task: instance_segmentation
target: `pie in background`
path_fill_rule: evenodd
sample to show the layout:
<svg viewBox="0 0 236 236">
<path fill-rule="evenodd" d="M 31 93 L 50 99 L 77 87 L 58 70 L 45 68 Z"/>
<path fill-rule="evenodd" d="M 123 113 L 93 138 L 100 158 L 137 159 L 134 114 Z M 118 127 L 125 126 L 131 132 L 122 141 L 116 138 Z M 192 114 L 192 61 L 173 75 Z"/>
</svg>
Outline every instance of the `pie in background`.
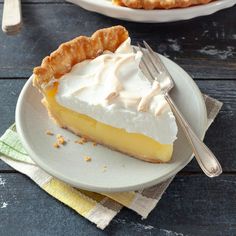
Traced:
<svg viewBox="0 0 236 236">
<path fill-rule="evenodd" d="M 184 8 L 196 5 L 202 4 L 206 4 L 214 0 L 112 0 L 112 3 L 116 5 L 123 6 L 136 9 L 145 9 L 149 10 L 156 9 L 163 9 L 180 8 Z"/>
</svg>

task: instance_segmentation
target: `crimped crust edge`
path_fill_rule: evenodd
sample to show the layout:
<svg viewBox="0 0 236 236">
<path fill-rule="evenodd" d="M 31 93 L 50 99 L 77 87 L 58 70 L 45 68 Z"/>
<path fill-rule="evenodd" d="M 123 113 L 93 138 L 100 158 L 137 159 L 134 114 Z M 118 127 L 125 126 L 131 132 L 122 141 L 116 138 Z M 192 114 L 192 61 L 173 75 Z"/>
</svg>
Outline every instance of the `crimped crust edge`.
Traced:
<svg viewBox="0 0 236 236">
<path fill-rule="evenodd" d="M 43 91 L 45 87 L 49 82 L 53 80 L 58 79 L 63 75 L 69 72 L 74 65 L 84 60 L 88 59 L 92 59 L 100 55 L 103 51 L 108 50 L 114 52 L 119 46 L 122 43 L 129 37 L 128 32 L 123 26 L 118 25 L 108 28 L 101 29 L 95 32 L 91 37 L 81 36 L 64 43 L 60 45 L 58 49 L 51 53 L 50 56 L 46 56 L 42 61 L 41 66 L 35 67 L 33 70 L 34 77 L 33 78 L 33 85 L 41 91 Z"/>
</svg>

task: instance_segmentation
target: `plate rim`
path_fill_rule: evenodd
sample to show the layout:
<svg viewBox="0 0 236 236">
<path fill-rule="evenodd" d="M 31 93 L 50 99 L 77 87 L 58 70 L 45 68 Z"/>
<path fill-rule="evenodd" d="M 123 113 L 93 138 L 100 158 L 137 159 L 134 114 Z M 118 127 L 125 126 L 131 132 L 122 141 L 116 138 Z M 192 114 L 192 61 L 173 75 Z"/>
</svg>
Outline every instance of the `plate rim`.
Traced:
<svg viewBox="0 0 236 236">
<path fill-rule="evenodd" d="M 220 10 L 231 7 L 236 4 L 236 0 L 219 0 L 211 2 L 207 4 L 199 5 L 186 8 L 168 9 L 157 9 L 151 10 L 137 9 L 133 9 L 125 7 L 112 5 L 111 1 L 104 0 L 100 1 L 88 0 L 67 0 L 67 1 L 75 4 L 87 10 L 108 16 L 114 18 L 129 21 L 148 23 L 161 23 L 188 20 L 196 17 L 208 15 L 212 14 Z"/>
<path fill-rule="evenodd" d="M 97 187 L 93 185 L 79 183 L 69 178 L 63 174 L 59 173 L 50 166 L 44 163 L 37 154 L 33 150 L 25 137 L 21 119 L 22 113 L 21 114 L 22 105 L 24 101 L 23 99 L 25 94 L 32 84 L 33 75 L 31 75 L 21 91 L 17 101 L 15 116 L 16 124 L 17 131 L 19 135 L 21 141 L 28 154 L 37 165 L 50 175 L 55 177 L 73 186 L 90 191 L 101 192 L 119 192 L 136 190 L 145 188 L 150 187 L 157 184 L 162 182 L 174 176 L 188 164 L 192 159 L 194 155 L 193 154 L 189 157 L 187 161 L 182 163 L 173 172 L 167 173 L 157 179 L 153 179 L 145 183 L 141 184 L 132 185 L 132 186 L 127 185 L 124 187 L 114 187 L 116 188 L 108 187 Z M 203 129 L 202 134 L 200 138 L 203 139 L 205 135 L 206 131 L 207 123 L 207 115 L 206 106 L 202 94 L 200 90 L 194 81 L 186 71 L 181 67 L 173 61 L 161 55 L 161 57 L 170 62 L 175 64 L 182 72 L 186 74 L 186 78 L 193 88 L 197 97 L 198 97 L 198 102 L 201 103 L 201 106 L 204 110 L 204 114 L 202 114 L 205 126 L 205 128 L 201 127 Z"/>
</svg>

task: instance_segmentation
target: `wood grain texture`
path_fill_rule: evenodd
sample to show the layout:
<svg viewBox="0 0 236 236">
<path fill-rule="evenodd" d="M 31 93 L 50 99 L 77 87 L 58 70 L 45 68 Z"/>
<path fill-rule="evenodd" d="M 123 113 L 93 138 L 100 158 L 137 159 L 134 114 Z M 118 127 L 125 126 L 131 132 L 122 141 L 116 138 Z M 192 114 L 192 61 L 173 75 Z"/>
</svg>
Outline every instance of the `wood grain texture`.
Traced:
<svg viewBox="0 0 236 236">
<path fill-rule="evenodd" d="M 92 13 L 60 0 L 23 0 L 23 15 L 24 27 L 19 35 L 12 37 L 6 36 L 0 31 L 0 136 L 14 121 L 15 106 L 19 94 L 26 80 L 32 73 L 32 68 L 40 63 L 42 58 L 57 47 L 61 43 L 79 35 L 89 35 L 99 28 L 120 24 L 124 25 L 130 32 L 134 44 L 139 41 L 144 40 L 148 41 L 153 48 L 176 62 L 192 75 L 203 92 L 223 101 L 224 105 L 216 120 L 207 133 L 205 141 L 218 157 L 223 166 L 224 174 L 216 179 L 210 179 L 204 176 L 194 160 L 179 173 L 147 220 L 141 220 L 139 216 L 129 210 L 125 209 L 115 218 L 105 231 L 100 231 L 96 227 L 67 207 L 49 196 L 25 176 L 17 173 L 0 160 L 0 235 L 33 235 L 37 236 L 46 235 L 130 235 L 191 236 L 232 236 L 236 235 L 236 204 L 235 200 L 236 192 L 236 163 L 235 158 L 236 148 L 235 144 L 236 136 L 236 26 L 235 14 L 236 7 L 219 12 L 210 16 L 197 18 L 189 21 L 164 24 L 144 24 L 127 22 L 109 18 L 98 14 Z M 0 17 L 2 17 L 3 0 L 0 0 Z"/>
<path fill-rule="evenodd" d="M 109 18 L 98 14 L 92 13 L 70 4 L 39 4 L 23 4 L 22 10 L 24 26 L 20 34 L 14 37 L 9 37 L 0 33 L 1 44 L 0 49 L 0 77 L 4 78 L 21 77 L 28 77 L 31 73 L 33 67 L 40 64 L 41 60 L 50 52 L 56 49 L 59 44 L 80 35 L 89 35 L 99 28 L 120 24 L 124 25 L 129 31 L 135 45 L 137 41 L 146 40 L 157 51 L 169 57 L 182 66 L 195 78 L 202 78 L 206 79 L 213 78 L 220 78 L 236 79 L 236 27 L 235 14 L 236 6 L 206 17 L 197 18 L 189 21 L 164 24 L 142 24 L 127 22 Z M 0 18 L 2 13 L 2 6 L 0 6 Z"/>
<path fill-rule="evenodd" d="M 224 171 L 229 172 L 236 171 L 236 164 L 235 160 L 236 146 L 235 147 L 236 134 L 235 129 L 236 131 L 236 95 L 235 91 L 236 85 L 236 80 L 223 81 L 219 80 L 200 80 L 196 81 L 202 92 L 207 94 L 218 99 L 225 103 L 217 118 L 213 124 L 208 131 L 205 140 L 206 144 L 210 147 L 219 159 L 222 165 Z M 19 94 L 26 80 L 6 79 L 0 79 L 0 112 L 1 116 L 0 133 L 1 135 L 14 121 L 14 115 L 16 102 Z M 184 170 L 184 172 L 202 172 L 194 159 Z M 7 166 L 0 161 L 0 171 L 9 170 Z"/>
<path fill-rule="evenodd" d="M 121 212 L 104 231 L 99 230 L 92 224 L 67 207 L 56 200 L 50 197 L 30 180 L 26 177 L 20 174 L 1 174 L 1 180 L 0 191 L 0 235 L 20 235 L 39 235 L 68 235 L 138 235 L 183 236 L 181 235 L 196 236 L 202 235 L 213 236 L 226 236 L 235 235 L 236 231 L 236 217 L 235 219 L 236 205 L 235 199 L 236 191 L 236 184 L 235 177 L 231 175 L 224 176 L 214 179 L 210 179 L 201 175 L 189 176 L 177 176 L 170 186 L 153 212 L 152 212 L 147 220 L 141 220 L 141 217 L 129 210 L 123 209 Z"/>
<path fill-rule="evenodd" d="M 0 80 L 0 137 L 8 127 L 15 122 L 15 109 L 17 100 L 21 90 L 26 81 L 27 80 Z M 0 172 L 3 171 L 7 171 L 11 170 L 13 171 L 14 170 L 2 161 L 0 159 Z"/>
</svg>

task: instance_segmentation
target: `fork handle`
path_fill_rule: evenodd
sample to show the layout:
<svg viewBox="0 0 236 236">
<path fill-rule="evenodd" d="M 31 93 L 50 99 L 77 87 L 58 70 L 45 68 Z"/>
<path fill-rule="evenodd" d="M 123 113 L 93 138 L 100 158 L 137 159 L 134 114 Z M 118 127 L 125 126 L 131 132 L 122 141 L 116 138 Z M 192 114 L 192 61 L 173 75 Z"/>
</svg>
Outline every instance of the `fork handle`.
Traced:
<svg viewBox="0 0 236 236">
<path fill-rule="evenodd" d="M 209 177 L 214 177 L 218 176 L 222 173 L 222 169 L 220 164 L 213 153 L 211 151 L 197 136 L 191 127 L 177 107 L 167 92 L 165 95 L 166 102 L 167 101 L 172 109 L 172 110 L 180 124 L 188 140 L 192 147 L 193 153 L 194 153 L 199 165 L 205 174 Z"/>
</svg>

